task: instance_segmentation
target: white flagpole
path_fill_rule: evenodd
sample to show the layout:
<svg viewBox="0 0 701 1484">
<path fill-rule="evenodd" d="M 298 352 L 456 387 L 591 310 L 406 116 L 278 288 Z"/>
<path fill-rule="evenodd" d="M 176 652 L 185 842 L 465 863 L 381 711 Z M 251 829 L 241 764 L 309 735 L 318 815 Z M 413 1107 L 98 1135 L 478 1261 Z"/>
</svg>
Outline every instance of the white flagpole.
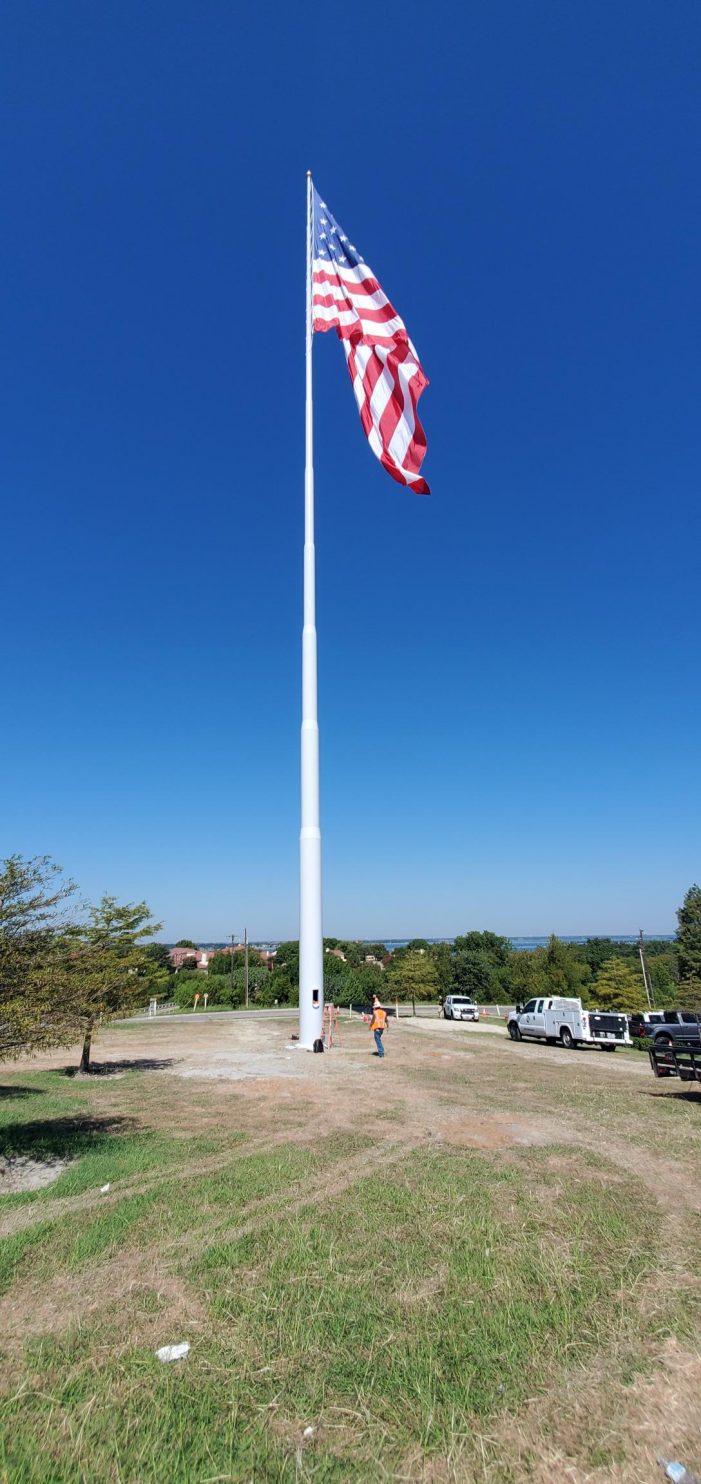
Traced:
<svg viewBox="0 0 701 1484">
<path fill-rule="evenodd" d="M 302 644 L 301 807 L 300 854 L 300 902 L 299 1045 L 310 1049 L 321 1034 L 323 1003 L 323 963 L 320 820 L 319 805 L 319 737 L 317 703 L 317 651 L 315 591 L 312 353 L 312 191 L 311 172 L 307 173 L 306 301 L 305 498 L 304 583 L 304 620 Z"/>
</svg>

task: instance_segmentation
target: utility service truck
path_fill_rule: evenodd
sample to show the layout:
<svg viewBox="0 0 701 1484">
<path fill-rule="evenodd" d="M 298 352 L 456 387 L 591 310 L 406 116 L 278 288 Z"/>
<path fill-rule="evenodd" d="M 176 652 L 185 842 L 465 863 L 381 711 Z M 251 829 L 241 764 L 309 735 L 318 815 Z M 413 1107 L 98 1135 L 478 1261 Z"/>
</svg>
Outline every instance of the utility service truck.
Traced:
<svg viewBox="0 0 701 1484">
<path fill-rule="evenodd" d="M 509 1015 L 507 1025 L 509 1035 L 514 1042 L 526 1038 L 540 1039 L 550 1044 L 558 1043 L 567 1048 L 596 1045 L 607 1051 L 615 1051 L 617 1045 L 631 1045 L 626 1014 L 620 1013 L 583 1010 L 580 998 L 544 997 L 530 999 L 524 1007 L 519 1006 Z"/>
</svg>

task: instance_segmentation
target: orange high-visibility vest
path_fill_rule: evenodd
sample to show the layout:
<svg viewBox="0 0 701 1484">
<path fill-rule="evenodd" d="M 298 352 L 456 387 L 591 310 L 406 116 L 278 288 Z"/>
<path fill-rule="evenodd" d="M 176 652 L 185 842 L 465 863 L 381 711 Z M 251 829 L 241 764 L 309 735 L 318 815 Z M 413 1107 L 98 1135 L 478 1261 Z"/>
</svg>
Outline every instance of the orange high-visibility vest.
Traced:
<svg viewBox="0 0 701 1484">
<path fill-rule="evenodd" d="M 387 1014 L 383 1007 L 375 1007 L 373 1010 L 373 1016 L 370 1028 L 373 1030 L 383 1030 L 386 1028 Z"/>
</svg>

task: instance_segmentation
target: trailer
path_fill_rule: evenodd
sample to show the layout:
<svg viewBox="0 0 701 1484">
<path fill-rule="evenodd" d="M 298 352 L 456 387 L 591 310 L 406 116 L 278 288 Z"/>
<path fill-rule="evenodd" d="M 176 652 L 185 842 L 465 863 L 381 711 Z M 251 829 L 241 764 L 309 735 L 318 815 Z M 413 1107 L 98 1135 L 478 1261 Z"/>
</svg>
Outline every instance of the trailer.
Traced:
<svg viewBox="0 0 701 1484">
<path fill-rule="evenodd" d="M 648 1053 L 653 1074 L 658 1078 L 677 1077 L 682 1081 L 701 1081 L 701 1048 L 698 1044 L 685 1046 L 678 1043 L 671 1046 L 653 1046 Z"/>
</svg>

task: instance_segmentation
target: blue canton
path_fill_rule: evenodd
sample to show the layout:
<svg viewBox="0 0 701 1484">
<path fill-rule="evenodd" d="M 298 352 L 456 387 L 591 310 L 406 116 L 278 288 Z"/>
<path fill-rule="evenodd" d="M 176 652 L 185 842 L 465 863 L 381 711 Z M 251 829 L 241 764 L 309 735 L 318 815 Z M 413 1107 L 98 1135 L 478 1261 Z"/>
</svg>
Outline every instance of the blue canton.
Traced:
<svg viewBox="0 0 701 1484">
<path fill-rule="evenodd" d="M 319 195 L 315 187 L 312 187 L 313 195 L 313 257 L 332 261 L 339 265 L 351 268 L 365 261 L 343 231 Z"/>
</svg>

